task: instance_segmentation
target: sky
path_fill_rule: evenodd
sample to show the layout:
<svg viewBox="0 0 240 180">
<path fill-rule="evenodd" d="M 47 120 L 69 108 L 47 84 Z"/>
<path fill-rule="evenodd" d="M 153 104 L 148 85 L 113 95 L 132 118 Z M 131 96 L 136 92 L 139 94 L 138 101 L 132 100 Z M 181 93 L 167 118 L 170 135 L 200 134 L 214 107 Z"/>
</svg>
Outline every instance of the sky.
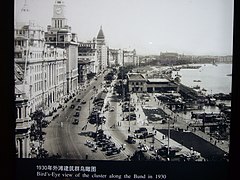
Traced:
<svg viewBox="0 0 240 180">
<path fill-rule="evenodd" d="M 138 55 L 158 55 L 162 52 L 175 52 L 188 55 L 232 55 L 233 33 L 233 0 L 64 0 L 66 7 L 66 17 L 68 20 L 68 25 L 71 26 L 73 33 L 77 33 L 79 41 L 86 41 L 91 40 L 96 37 L 101 25 L 103 30 L 107 44 L 111 48 L 118 48 L 131 50 L 135 48 Z M 15 0 L 15 20 L 19 21 L 20 13 L 25 1 L 26 1 L 29 9 L 29 17 L 46 30 L 47 25 L 51 25 L 51 19 L 53 15 L 53 5 L 56 0 Z"/>
</svg>

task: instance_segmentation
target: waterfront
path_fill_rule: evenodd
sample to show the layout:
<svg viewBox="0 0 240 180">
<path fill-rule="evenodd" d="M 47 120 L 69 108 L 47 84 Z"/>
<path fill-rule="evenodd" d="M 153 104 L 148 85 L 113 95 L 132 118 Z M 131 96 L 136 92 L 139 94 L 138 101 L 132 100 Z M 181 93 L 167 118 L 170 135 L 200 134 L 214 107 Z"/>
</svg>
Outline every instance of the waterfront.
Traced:
<svg viewBox="0 0 240 180">
<path fill-rule="evenodd" d="M 232 76 L 229 75 L 232 74 L 232 64 L 219 64 L 215 65 L 211 64 L 196 64 L 196 66 L 202 66 L 198 69 L 190 69 L 183 68 L 185 69 L 180 69 L 180 71 L 173 71 L 172 76 L 174 78 L 176 74 L 180 75 L 181 83 L 187 86 L 191 87 L 200 86 L 200 88 L 204 88 L 206 91 L 207 89 L 206 94 L 210 94 L 223 93 L 227 94 L 231 93 L 231 90 Z M 194 80 L 196 81 L 200 80 L 200 82 L 194 82 Z"/>
</svg>

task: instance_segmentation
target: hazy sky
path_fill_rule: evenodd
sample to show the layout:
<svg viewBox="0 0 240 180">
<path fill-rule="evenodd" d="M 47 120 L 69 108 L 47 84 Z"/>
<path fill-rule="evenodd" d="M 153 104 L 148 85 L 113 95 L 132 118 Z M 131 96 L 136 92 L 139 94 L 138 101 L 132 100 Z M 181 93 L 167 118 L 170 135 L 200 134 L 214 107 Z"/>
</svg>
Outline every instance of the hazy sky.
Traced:
<svg viewBox="0 0 240 180">
<path fill-rule="evenodd" d="M 68 21 L 68 25 L 72 26 L 72 32 L 77 33 L 79 41 L 84 41 L 91 40 L 97 35 L 101 25 L 109 48 L 117 48 L 136 49 L 137 54 L 154 54 L 158 55 L 162 52 L 174 52 L 197 55 L 232 55 L 233 29 L 233 0 L 65 0 L 66 10 L 66 14 Z M 51 20 L 53 13 L 53 5 L 56 0 L 26 0 L 30 11 L 30 18 L 40 25 L 46 30 L 47 25 L 51 25 Z M 20 11 L 24 4 L 25 0 L 16 0 L 16 19 L 18 19 Z"/>
</svg>

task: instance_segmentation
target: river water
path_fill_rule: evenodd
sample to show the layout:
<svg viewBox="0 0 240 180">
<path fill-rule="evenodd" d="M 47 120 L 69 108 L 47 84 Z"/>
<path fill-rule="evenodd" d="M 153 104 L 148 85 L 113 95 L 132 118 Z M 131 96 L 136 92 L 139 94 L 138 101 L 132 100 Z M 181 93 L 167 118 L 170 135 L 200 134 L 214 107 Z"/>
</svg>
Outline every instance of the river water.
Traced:
<svg viewBox="0 0 240 180">
<path fill-rule="evenodd" d="M 212 65 L 214 64 L 194 64 L 197 66 L 202 66 L 198 69 L 180 69 L 180 71 L 173 71 L 172 76 L 174 78 L 176 74 L 180 75 L 181 83 L 189 87 L 194 87 L 198 85 L 202 89 L 203 87 L 206 91 L 207 89 L 206 94 L 211 94 L 222 93 L 227 94 L 231 93 L 232 75 L 231 77 L 232 71 L 232 64 L 227 64 L 221 63 L 223 64 Z M 205 110 L 203 111 L 208 112 L 219 112 L 219 108 L 215 106 L 206 106 L 202 108 Z M 230 106 L 231 102 L 232 101 L 217 101 L 217 103 L 221 103 L 222 102 Z M 194 110 L 194 112 L 202 112 L 203 110 Z M 190 112 L 188 112 L 186 116 L 190 117 Z M 194 82 L 194 80 L 200 80 L 200 82 Z"/>
<path fill-rule="evenodd" d="M 232 64 L 219 64 L 215 65 L 211 64 L 195 64 L 201 66 L 199 69 L 180 69 L 180 71 L 173 71 L 172 78 L 173 76 L 174 78 L 177 73 L 180 75 L 181 83 L 187 86 L 192 87 L 197 86 L 197 85 L 206 90 L 206 94 L 210 94 L 223 93 L 227 94 L 231 93 L 232 75 L 231 77 L 232 71 Z M 194 80 L 200 80 L 200 82 L 194 82 Z"/>
</svg>

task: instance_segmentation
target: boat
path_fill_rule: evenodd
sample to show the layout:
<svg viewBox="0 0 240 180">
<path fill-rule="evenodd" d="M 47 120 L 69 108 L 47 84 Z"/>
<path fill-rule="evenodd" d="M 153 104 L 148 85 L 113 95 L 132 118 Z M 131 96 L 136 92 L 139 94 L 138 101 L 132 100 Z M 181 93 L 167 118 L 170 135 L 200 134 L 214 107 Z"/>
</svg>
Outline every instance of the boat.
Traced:
<svg viewBox="0 0 240 180">
<path fill-rule="evenodd" d="M 201 82 L 201 80 L 193 80 L 193 82 Z"/>
<path fill-rule="evenodd" d="M 200 87 L 201 86 L 197 85 L 192 88 L 194 89 L 200 89 Z"/>
<path fill-rule="evenodd" d="M 232 76 L 232 74 L 228 74 L 225 76 Z"/>
<path fill-rule="evenodd" d="M 189 65 L 183 65 L 182 64 L 181 69 L 198 69 L 202 67 L 199 65 L 191 65 L 187 64 Z"/>
</svg>

